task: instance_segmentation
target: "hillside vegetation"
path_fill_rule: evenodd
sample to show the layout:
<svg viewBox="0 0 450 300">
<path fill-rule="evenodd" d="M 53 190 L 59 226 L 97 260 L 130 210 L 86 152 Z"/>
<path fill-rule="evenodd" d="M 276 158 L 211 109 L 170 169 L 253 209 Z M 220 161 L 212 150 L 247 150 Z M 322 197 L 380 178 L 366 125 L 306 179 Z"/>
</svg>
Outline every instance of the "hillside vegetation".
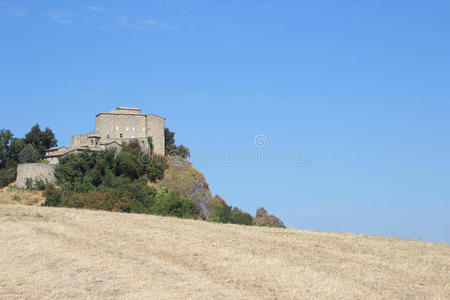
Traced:
<svg viewBox="0 0 450 300">
<path fill-rule="evenodd" d="M 42 191 L 34 190 L 28 190 L 17 188 L 16 189 L 15 184 L 11 184 L 8 186 L 0 189 L 0 204 L 19 204 L 39 206 L 45 203 L 45 198 Z"/>
<path fill-rule="evenodd" d="M 80 209 L 0 205 L 0 299 L 91 298 L 169 299 L 280 299 L 341 298 L 374 299 L 449 298 L 450 245 L 360 235 L 291 230 L 275 228 L 212 223 L 203 221 L 141 214 L 128 214 Z"/>
</svg>

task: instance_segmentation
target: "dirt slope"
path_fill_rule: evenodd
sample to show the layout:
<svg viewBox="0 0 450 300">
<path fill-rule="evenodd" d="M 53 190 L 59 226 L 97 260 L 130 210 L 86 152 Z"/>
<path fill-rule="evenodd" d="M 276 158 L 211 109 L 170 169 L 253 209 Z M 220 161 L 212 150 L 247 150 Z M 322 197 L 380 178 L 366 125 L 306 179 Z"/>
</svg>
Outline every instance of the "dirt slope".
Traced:
<svg viewBox="0 0 450 300">
<path fill-rule="evenodd" d="M 95 211 L 15 205 L 0 205 L 0 299 L 26 298 L 34 299 L 78 297 L 84 298 L 179 299 L 245 299 L 360 298 L 405 298 L 449 298 L 450 245 L 349 234 L 324 233 L 271 228 L 216 224 L 206 222 L 145 215 L 135 215 Z"/>
</svg>

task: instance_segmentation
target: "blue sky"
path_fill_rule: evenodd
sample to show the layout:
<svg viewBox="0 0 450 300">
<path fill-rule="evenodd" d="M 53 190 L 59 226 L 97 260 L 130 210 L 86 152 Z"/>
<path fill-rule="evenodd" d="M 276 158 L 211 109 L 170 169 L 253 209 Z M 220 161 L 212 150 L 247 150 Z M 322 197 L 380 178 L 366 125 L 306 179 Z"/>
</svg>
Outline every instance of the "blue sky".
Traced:
<svg viewBox="0 0 450 300">
<path fill-rule="evenodd" d="M 167 127 L 176 132 L 177 142 L 190 147 L 195 165 L 205 174 L 213 193 L 219 194 L 228 202 L 254 214 L 257 207 L 263 206 L 281 218 L 288 227 L 393 236 L 450 243 L 449 133 L 450 129 L 450 1 L 97 1 L 0 1 L 0 128 L 8 128 L 21 137 L 36 122 L 55 131 L 60 145 L 70 144 L 71 135 L 87 132 L 95 128 L 94 114 L 120 106 L 138 106 L 145 112 L 165 116 Z M 223 157 L 223 162 L 204 162 L 211 153 Z M 275 153 L 283 162 L 268 159 Z"/>
</svg>

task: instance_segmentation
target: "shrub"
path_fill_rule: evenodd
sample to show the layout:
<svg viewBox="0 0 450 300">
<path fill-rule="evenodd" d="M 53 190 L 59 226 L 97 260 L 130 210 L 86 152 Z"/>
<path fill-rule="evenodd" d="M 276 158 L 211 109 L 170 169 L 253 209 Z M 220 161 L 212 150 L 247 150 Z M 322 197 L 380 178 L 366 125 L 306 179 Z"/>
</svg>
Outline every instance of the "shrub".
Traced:
<svg viewBox="0 0 450 300">
<path fill-rule="evenodd" d="M 25 189 L 29 190 L 33 189 L 33 179 L 31 178 L 26 178 L 25 183 Z"/>
<path fill-rule="evenodd" d="M 45 190 L 43 194 L 46 199 L 44 203 L 44 206 L 60 206 L 61 204 L 61 200 L 62 196 L 60 191 L 52 184 L 48 184 L 45 188 Z"/>
<path fill-rule="evenodd" d="M 250 214 L 240 211 L 242 210 L 236 209 L 231 213 L 230 218 L 230 223 L 236 224 L 245 225 L 249 226 L 254 224 L 253 218 Z"/>
<path fill-rule="evenodd" d="M 211 214 L 210 221 L 221 223 L 230 223 L 231 207 L 225 204 L 219 204 L 218 206 L 217 204 Z"/>
<path fill-rule="evenodd" d="M 166 216 L 174 216 L 184 218 L 193 218 L 195 214 L 194 208 L 191 202 L 187 199 L 182 198 L 174 192 L 168 192 L 168 189 L 163 188 L 156 194 L 153 206 L 151 208 L 151 212 L 154 214 Z"/>
<path fill-rule="evenodd" d="M 113 211 L 118 212 L 130 212 L 131 210 L 130 206 L 130 202 L 127 198 L 123 197 L 119 202 L 116 202 L 113 208 Z"/>
<path fill-rule="evenodd" d="M 147 175 L 147 177 L 150 181 L 155 182 L 158 180 L 162 180 L 164 177 L 164 172 L 167 167 L 168 167 L 167 162 L 164 156 L 158 155 L 151 155 L 149 158 L 149 162 L 145 167 L 145 172 Z"/>
<path fill-rule="evenodd" d="M 134 138 L 133 138 L 129 141 L 128 145 L 130 148 L 135 149 L 139 149 L 139 150 L 141 149 L 140 144 L 138 139 Z"/>
<path fill-rule="evenodd" d="M 182 145 L 181 145 L 179 146 L 178 147 L 178 155 L 186 159 L 190 157 L 190 152 L 189 148 L 186 147 Z"/>
<path fill-rule="evenodd" d="M 253 217 L 249 214 L 242 211 L 236 207 L 233 208 L 224 203 L 216 205 L 214 209 L 211 214 L 210 221 L 222 223 L 228 223 L 244 225 L 254 225 Z"/>
<path fill-rule="evenodd" d="M 69 192 L 67 196 L 62 200 L 62 205 L 67 207 L 82 208 L 113 211 L 115 207 L 120 200 L 118 193 L 113 190 L 101 190 L 97 191 L 92 191 L 88 193 Z"/>
<path fill-rule="evenodd" d="M 130 178 L 134 180 L 138 178 L 144 174 L 144 168 L 143 164 L 139 161 L 140 149 L 132 148 L 125 144 L 124 143 L 121 150 L 117 156 L 115 160 L 115 170 L 117 176 L 123 175 Z"/>
<path fill-rule="evenodd" d="M 34 181 L 34 188 L 38 190 L 42 190 L 41 191 L 45 190 L 47 183 L 45 182 L 41 179 L 38 179 Z"/>
<path fill-rule="evenodd" d="M 171 131 L 167 128 L 165 128 L 165 151 L 166 155 L 177 155 L 182 157 L 186 159 L 186 158 L 190 157 L 190 152 L 188 148 L 182 145 L 178 146 L 176 146 L 175 141 L 175 133 Z"/>
</svg>

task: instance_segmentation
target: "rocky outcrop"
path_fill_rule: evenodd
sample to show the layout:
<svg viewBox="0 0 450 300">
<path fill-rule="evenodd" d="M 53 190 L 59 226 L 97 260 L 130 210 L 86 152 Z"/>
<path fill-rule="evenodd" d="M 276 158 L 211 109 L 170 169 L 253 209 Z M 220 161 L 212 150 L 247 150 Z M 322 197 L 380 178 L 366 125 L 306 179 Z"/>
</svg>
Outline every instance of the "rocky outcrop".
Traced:
<svg viewBox="0 0 450 300">
<path fill-rule="evenodd" d="M 166 170 L 164 174 L 164 179 L 156 183 L 155 186 L 158 189 L 165 187 L 170 191 L 175 191 L 182 197 L 189 199 L 193 202 L 199 214 L 203 214 L 208 218 L 214 206 L 220 203 L 224 203 L 224 200 L 217 196 L 212 196 L 207 183 L 203 174 L 193 167 L 189 161 L 178 156 L 170 156 L 167 158 L 169 167 Z"/>
<path fill-rule="evenodd" d="M 203 174 L 196 169 L 189 161 L 179 156 L 170 156 L 166 158 L 169 167 L 165 170 L 164 179 L 152 185 L 158 190 L 164 187 L 171 191 L 177 192 L 180 196 L 191 200 L 195 206 L 198 214 L 203 214 L 205 217 L 209 217 L 211 212 L 217 204 L 227 204 L 219 195 L 212 196 L 207 183 Z M 271 215 L 263 208 L 259 208 L 254 219 L 255 224 L 262 226 L 280 227 L 285 228 L 284 224 L 280 219 L 273 215 Z"/>
<path fill-rule="evenodd" d="M 273 215 L 268 214 L 267 210 L 262 207 L 257 209 L 256 216 L 254 219 L 255 224 L 260 226 L 264 226 L 279 227 L 285 228 L 284 224 L 280 219 Z"/>
</svg>

